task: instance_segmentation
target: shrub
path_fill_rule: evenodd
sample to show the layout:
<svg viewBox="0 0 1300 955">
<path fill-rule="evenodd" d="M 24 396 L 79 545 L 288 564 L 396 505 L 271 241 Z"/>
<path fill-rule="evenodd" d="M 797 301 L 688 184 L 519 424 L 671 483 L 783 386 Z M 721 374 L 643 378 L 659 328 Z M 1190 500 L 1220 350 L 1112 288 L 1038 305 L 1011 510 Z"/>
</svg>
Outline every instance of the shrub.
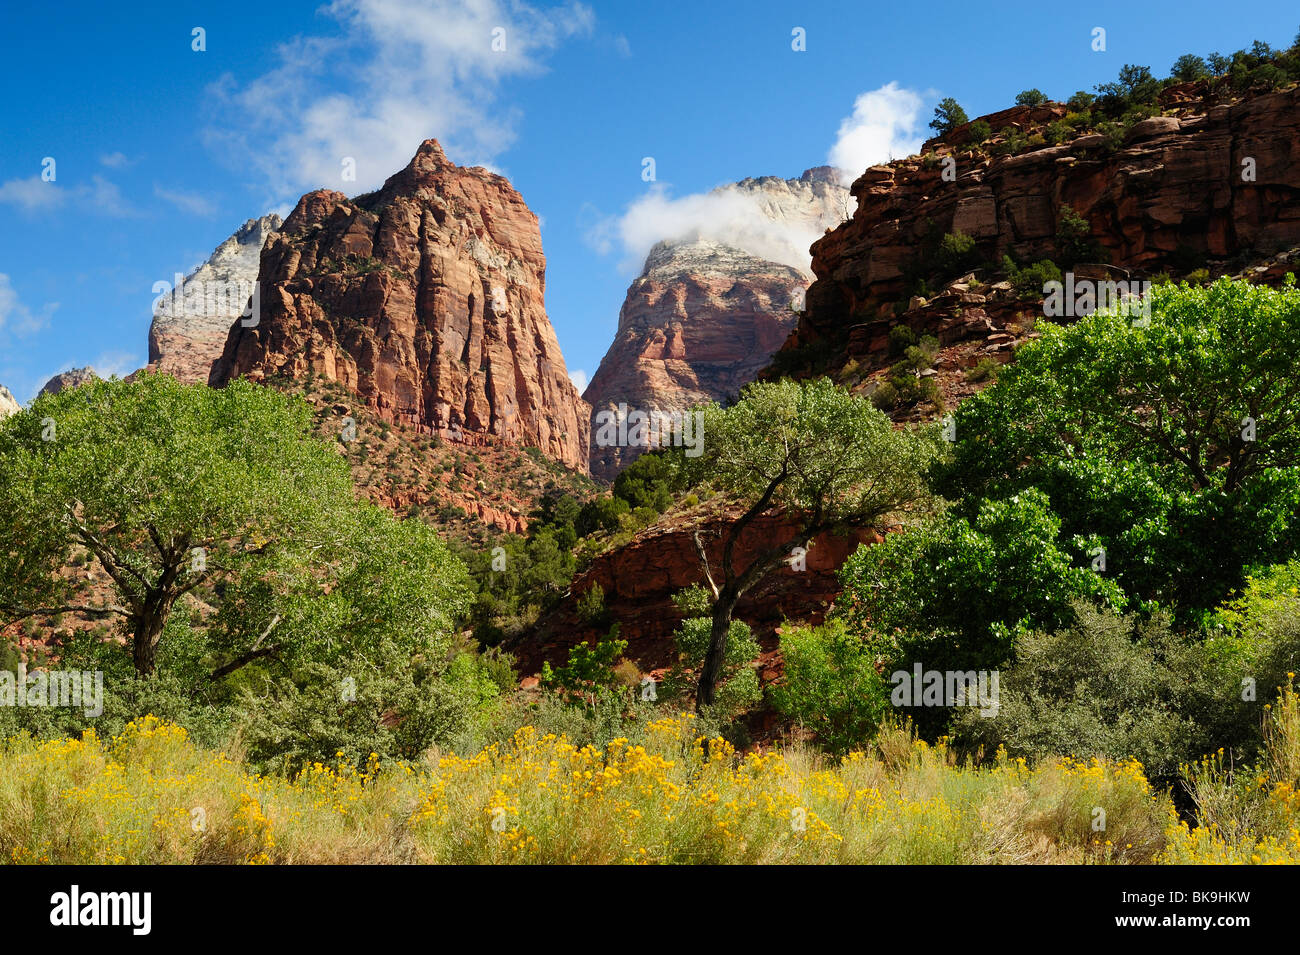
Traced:
<svg viewBox="0 0 1300 955">
<path fill-rule="evenodd" d="M 934 261 L 936 271 L 947 277 L 957 275 L 978 265 L 979 260 L 975 239 L 959 230 L 945 234 L 940 242 Z"/>
<path fill-rule="evenodd" d="M 972 122 L 967 126 L 968 138 L 968 142 L 974 145 L 982 144 L 993 134 L 990 125 L 985 121 L 981 119 Z"/>
<path fill-rule="evenodd" d="M 777 712 L 815 733 L 820 742 L 833 752 L 841 753 L 864 744 L 872 737 L 889 708 L 889 687 L 876 669 L 874 655 L 861 637 L 849 632 L 842 621 L 835 620 L 817 627 L 788 627 L 782 630 L 780 645 L 784 661 L 784 679 L 770 693 Z"/>
<path fill-rule="evenodd" d="M 961 708 L 954 721 L 954 735 L 963 746 L 983 746 L 988 753 L 1002 745 L 1010 755 L 1036 761 L 1058 755 L 1085 758 L 1137 758 L 1154 781 L 1174 782 L 1182 762 L 1196 757 L 1209 741 L 1193 716 L 1219 702 L 1217 688 L 1206 686 L 1210 670 L 1192 645 L 1170 631 L 1167 618 L 1147 622 L 1078 605 L 1076 622 L 1058 632 L 1029 632 L 1016 639 L 1016 663 L 1001 672 L 997 713 L 991 717 L 971 709 Z"/>
</svg>

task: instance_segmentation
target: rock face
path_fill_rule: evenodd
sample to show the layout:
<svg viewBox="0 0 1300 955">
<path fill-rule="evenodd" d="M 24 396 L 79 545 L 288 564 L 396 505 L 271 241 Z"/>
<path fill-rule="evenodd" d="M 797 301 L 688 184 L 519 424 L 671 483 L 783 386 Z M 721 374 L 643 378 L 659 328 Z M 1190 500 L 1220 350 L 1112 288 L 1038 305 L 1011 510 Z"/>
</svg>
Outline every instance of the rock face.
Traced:
<svg viewBox="0 0 1300 955">
<path fill-rule="evenodd" d="M 694 528 L 702 528 L 711 563 L 716 567 L 721 547 L 719 539 L 708 534 L 725 530 L 739 514 L 739 510 L 722 515 L 669 517 L 644 531 L 628 544 L 598 556 L 587 570 L 572 582 L 568 596 L 510 648 L 519 658 L 521 674 L 536 672 L 544 662 L 564 663 L 572 645 L 605 638 L 612 623 L 619 623 L 621 634 L 631 640 L 627 655 L 644 671 L 668 668 L 677 656 L 672 634 L 682 617 L 671 601 L 674 594 L 704 578 L 692 538 Z M 736 608 L 736 617 L 749 623 L 767 650 L 775 646 L 776 629 L 785 619 L 820 623 L 840 588 L 835 573 L 860 544 L 878 542 L 882 537 L 870 528 L 848 536 L 824 534 L 816 538 L 806 554 L 806 567 L 800 571 L 784 565 L 773 571 L 742 597 Z M 740 538 L 736 558 L 742 566 L 773 538 L 790 532 L 795 524 L 787 518 L 767 515 L 756 520 Z M 578 610 L 578 599 L 593 586 L 601 587 L 610 618 L 595 625 L 586 621 Z"/>
<path fill-rule="evenodd" d="M 98 380 L 98 376 L 92 367 L 87 366 L 83 368 L 76 368 L 54 375 L 42 388 L 40 394 L 58 394 L 65 390 L 83 385 Z"/>
<path fill-rule="evenodd" d="M 537 218 L 505 178 L 480 168 L 460 168 L 448 161 L 436 140 L 423 143 L 411 163 L 376 192 L 351 200 L 339 193 L 323 190 L 306 194 L 263 249 L 259 271 L 260 307 L 256 326 L 235 322 L 208 381 L 216 386 L 243 375 L 253 379 L 314 374 L 338 381 L 358 395 L 375 414 L 460 443 L 532 446 L 574 470 L 586 471 L 590 412 L 572 384 L 543 303 L 545 266 Z"/>
<path fill-rule="evenodd" d="M 669 413 L 733 395 L 751 380 L 787 338 L 797 318 L 792 308 L 812 278 L 805 262 L 802 268 L 764 258 L 777 235 L 801 248 L 848 216 L 852 201 L 831 167 L 819 167 L 791 180 L 769 177 L 748 179 L 716 191 L 735 201 L 749 203 L 761 214 L 753 218 L 771 228 L 752 231 L 750 250 L 737 246 L 748 238 L 744 234 L 718 239 L 705 234 L 661 241 L 649 252 L 641 275 L 631 284 L 620 313 L 616 336 L 584 394 L 595 416 L 624 404 L 627 410 Z M 609 480 L 643 451 L 639 446 L 600 445 L 598 429 L 592 429 L 591 466 L 593 476 Z"/>
<path fill-rule="evenodd" d="M 157 301 L 149 334 L 149 369 L 170 374 L 187 383 L 207 383 L 213 363 L 221 354 L 232 324 L 243 315 L 258 275 L 261 251 L 267 238 L 283 225 L 281 217 L 273 213 L 250 220 L 218 246 L 207 261 Z"/>
<path fill-rule="evenodd" d="M 997 158 L 963 149 L 961 129 L 925 145 L 938 161 L 913 158 L 867 169 L 851 186 L 859 205 L 851 220 L 812 245 L 812 267 L 818 279 L 807 292 L 807 309 L 785 349 L 854 337 L 882 342 L 897 308 L 913 309 L 904 275 L 931 234 L 962 231 L 976 240 L 980 259 L 994 262 L 1007 253 L 1023 262 L 1058 257 L 1057 229 L 1066 205 L 1086 219 L 1110 263 L 1140 278 L 1170 270 L 1175 276 L 1218 259 L 1223 267 L 1211 271 L 1231 271 L 1233 260 L 1262 260 L 1281 249 L 1300 244 L 1300 89 L 1256 95 L 1231 103 L 1216 102 L 1203 83 L 1172 88 L 1162 100 L 1166 113 L 1134 124 L 1114 149 L 1101 134 L 1081 135 L 1072 141 Z M 984 117 L 994 131 L 1032 131 L 1066 115 L 1064 105 L 1017 107 Z M 956 181 L 943 181 L 944 156 L 956 161 Z"/>
<path fill-rule="evenodd" d="M 0 420 L 20 411 L 21 407 L 12 394 L 8 389 L 0 384 Z"/>
</svg>

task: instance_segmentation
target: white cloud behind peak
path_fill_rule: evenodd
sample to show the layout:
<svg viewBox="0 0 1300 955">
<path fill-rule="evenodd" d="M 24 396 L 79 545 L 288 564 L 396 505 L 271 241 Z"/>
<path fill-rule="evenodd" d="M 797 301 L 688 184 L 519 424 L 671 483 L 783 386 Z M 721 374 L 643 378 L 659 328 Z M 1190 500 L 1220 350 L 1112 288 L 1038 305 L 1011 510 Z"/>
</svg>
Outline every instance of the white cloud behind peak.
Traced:
<svg viewBox="0 0 1300 955">
<path fill-rule="evenodd" d="M 924 141 L 920 125 L 923 100 L 920 93 L 899 86 L 895 80 L 877 89 L 862 93 L 855 100 L 852 113 L 841 122 L 836 140 L 828 154 L 829 164 L 844 171 L 849 178 L 846 185 L 871 166 L 917 153 Z"/>
<path fill-rule="evenodd" d="M 319 186 L 354 193 L 370 190 L 407 164 L 422 140 L 436 137 L 457 163 L 485 165 L 513 142 L 519 112 L 497 104 L 497 88 L 504 79 L 543 72 L 547 55 L 569 39 L 592 34 L 596 17 L 586 5 L 575 2 L 542 10 L 520 0 L 338 0 L 324 9 L 342 28 L 338 36 L 299 36 L 278 48 L 276 66 L 245 84 L 228 75 L 210 89 L 224 119 L 205 133 L 210 146 L 226 151 L 266 179 L 275 202 Z M 342 181 L 343 159 L 355 159 L 356 181 Z"/>
</svg>

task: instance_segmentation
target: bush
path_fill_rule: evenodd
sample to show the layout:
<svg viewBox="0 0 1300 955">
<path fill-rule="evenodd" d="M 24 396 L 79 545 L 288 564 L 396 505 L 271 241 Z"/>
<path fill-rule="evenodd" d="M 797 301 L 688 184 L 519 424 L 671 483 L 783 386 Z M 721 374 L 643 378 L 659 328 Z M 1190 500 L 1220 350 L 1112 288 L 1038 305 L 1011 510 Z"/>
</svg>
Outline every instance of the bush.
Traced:
<svg viewBox="0 0 1300 955">
<path fill-rule="evenodd" d="M 770 693 L 777 712 L 815 733 L 819 741 L 832 752 L 842 753 L 869 741 L 890 709 L 888 685 L 876 669 L 874 655 L 861 637 L 850 633 L 842 621 L 835 620 L 818 627 L 789 627 L 782 630 L 780 645 L 784 661 L 784 679 Z"/>
<path fill-rule="evenodd" d="M 940 243 L 934 262 L 936 271 L 946 277 L 958 275 L 978 265 L 979 259 L 975 239 L 958 230 L 944 235 Z"/>
<path fill-rule="evenodd" d="M 1019 92 L 1015 98 L 1016 105 L 1033 107 L 1041 105 L 1049 101 L 1048 97 L 1036 88 Z"/>
<path fill-rule="evenodd" d="M 1075 92 L 1066 102 L 1067 108 L 1076 113 L 1083 113 L 1090 110 L 1096 98 L 1093 94 L 1083 90 Z"/>
<path fill-rule="evenodd" d="M 1056 239 L 1062 265 L 1068 270 L 1080 262 L 1104 262 L 1108 258 L 1098 240 L 1093 237 L 1090 222 L 1079 214 L 1068 204 L 1061 207 Z"/>
<path fill-rule="evenodd" d="M 993 134 L 990 125 L 982 119 L 971 122 L 967 127 L 968 137 L 968 142 L 974 145 L 982 144 Z"/>
<path fill-rule="evenodd" d="M 1077 622 L 1057 632 L 1030 632 L 1016 640 L 1016 663 L 1001 672 L 997 713 L 991 717 L 963 707 L 954 719 L 954 737 L 965 747 L 983 746 L 986 753 L 1003 746 L 1010 755 L 1037 761 L 1057 755 L 1085 758 L 1137 758 L 1154 781 L 1172 783 L 1182 762 L 1196 758 L 1210 741 L 1193 716 L 1220 701 L 1206 679 L 1210 672 L 1193 646 L 1170 631 L 1167 618 L 1146 622 L 1078 605 Z"/>
<path fill-rule="evenodd" d="M 1013 634 L 1026 628 L 1061 629 L 1073 621 L 1075 600 L 1082 598 L 1122 608 L 1125 597 L 1116 585 L 1084 565 L 1058 543 L 1060 524 L 1043 493 L 1031 490 L 1001 502 L 984 501 L 972 521 L 948 513 L 907 532 L 890 534 L 879 544 L 860 547 L 838 572 L 844 589 L 836 610 L 859 633 L 895 634 L 900 644 L 891 663 L 905 668 L 918 661 L 928 668 L 965 670 L 997 667 L 1011 658 Z"/>
</svg>

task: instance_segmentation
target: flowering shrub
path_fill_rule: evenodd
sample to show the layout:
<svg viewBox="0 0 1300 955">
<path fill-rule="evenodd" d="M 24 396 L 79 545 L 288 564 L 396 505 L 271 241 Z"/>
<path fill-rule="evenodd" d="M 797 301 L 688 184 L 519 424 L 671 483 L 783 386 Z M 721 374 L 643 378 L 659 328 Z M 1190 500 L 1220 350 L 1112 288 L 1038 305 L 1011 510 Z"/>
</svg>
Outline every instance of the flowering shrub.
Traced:
<svg viewBox="0 0 1300 955">
<path fill-rule="evenodd" d="M 984 769 L 959 765 L 944 741 L 930 746 L 903 729 L 886 729 L 871 748 L 831 762 L 800 749 L 739 753 L 725 740 L 700 736 L 693 717 L 686 715 L 647 723 L 643 738 L 576 747 L 565 738 L 527 727 L 471 756 L 435 755 L 422 762 L 311 763 L 291 778 L 256 775 L 227 754 L 200 749 L 180 728 L 149 717 L 107 741 L 89 731 L 80 738 L 43 742 L 17 736 L 0 746 L 0 859 L 21 863 L 246 863 L 432 862 L 445 863 L 852 863 L 1147 862 L 1162 850 L 1169 805 L 1148 784 L 1138 763 L 1048 761 L 1036 768 L 1001 754 Z M 1098 806 L 1105 810 L 1105 830 L 1095 828 Z"/>
</svg>

